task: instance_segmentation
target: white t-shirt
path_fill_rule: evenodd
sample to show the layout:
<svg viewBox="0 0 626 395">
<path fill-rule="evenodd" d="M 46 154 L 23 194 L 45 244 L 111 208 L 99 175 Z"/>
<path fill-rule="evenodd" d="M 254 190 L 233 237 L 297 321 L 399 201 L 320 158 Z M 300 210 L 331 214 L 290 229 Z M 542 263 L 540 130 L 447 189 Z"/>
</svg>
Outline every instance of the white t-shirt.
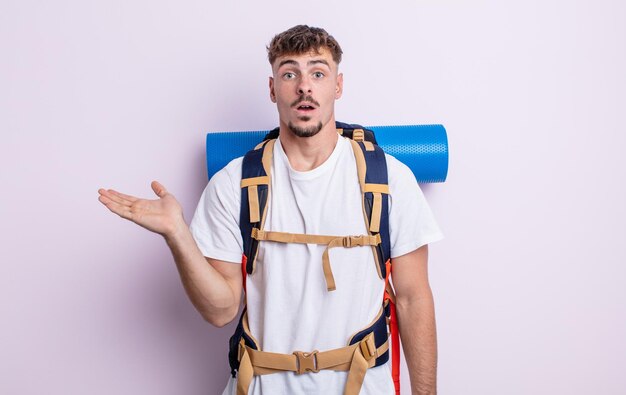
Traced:
<svg viewBox="0 0 626 395">
<path fill-rule="evenodd" d="M 337 290 L 327 291 L 322 266 L 323 245 L 260 242 L 255 272 L 247 277 L 247 306 L 250 329 L 263 351 L 291 354 L 295 351 L 327 350 L 346 346 L 350 336 L 368 325 L 380 310 L 385 282 L 379 278 L 371 247 L 331 248 L 329 255 Z M 271 196 L 264 230 L 317 235 L 334 235 L 339 236 L 367 234 L 362 208 L 362 201 L 353 151 L 348 140 L 340 137 L 330 157 L 321 165 L 311 171 L 301 172 L 292 169 L 279 140 L 275 144 L 271 178 Z M 197 243 L 204 256 L 241 265 L 243 246 L 239 227 L 242 157 L 232 161 L 212 178 L 202 195 L 190 227 Z M 439 240 L 443 237 L 411 170 L 392 156 L 387 155 L 390 194 L 389 215 L 392 258 L 406 254 L 426 244 Z M 347 372 L 324 370 L 317 373 L 297 375 L 293 371 L 254 377 L 249 390 L 250 395 L 270 394 L 275 395 L 311 394 L 340 395 L 344 390 Z M 367 370 L 361 391 L 365 395 L 395 394 L 389 364 Z M 231 378 L 223 395 L 236 394 L 236 379 Z"/>
</svg>

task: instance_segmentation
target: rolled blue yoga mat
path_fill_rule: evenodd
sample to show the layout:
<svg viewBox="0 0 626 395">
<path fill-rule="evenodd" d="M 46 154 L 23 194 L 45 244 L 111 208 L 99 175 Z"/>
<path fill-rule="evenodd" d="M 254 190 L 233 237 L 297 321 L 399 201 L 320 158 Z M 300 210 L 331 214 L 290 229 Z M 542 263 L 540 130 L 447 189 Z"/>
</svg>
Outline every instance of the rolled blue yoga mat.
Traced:
<svg viewBox="0 0 626 395">
<path fill-rule="evenodd" d="M 441 125 L 402 125 L 400 126 L 366 126 L 365 128 L 372 130 L 379 145 L 385 152 L 395 157 L 409 167 L 419 183 L 445 182 L 447 176 L 448 166 L 448 142 L 445 128 Z M 231 160 L 244 155 L 262 141 L 268 131 L 247 131 L 243 132 L 218 132 L 208 133 L 206 139 L 207 168 L 209 180 L 218 171 L 228 164 Z"/>
</svg>

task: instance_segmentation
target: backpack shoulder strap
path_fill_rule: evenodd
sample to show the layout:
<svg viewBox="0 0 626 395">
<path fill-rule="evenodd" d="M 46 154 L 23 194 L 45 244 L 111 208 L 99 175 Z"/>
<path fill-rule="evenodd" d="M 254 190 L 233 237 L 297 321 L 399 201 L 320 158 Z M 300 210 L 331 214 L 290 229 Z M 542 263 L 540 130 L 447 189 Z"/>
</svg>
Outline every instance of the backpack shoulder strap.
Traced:
<svg viewBox="0 0 626 395">
<path fill-rule="evenodd" d="M 387 270 L 386 264 L 390 257 L 389 217 L 388 213 L 389 203 L 389 192 L 386 158 L 382 149 L 369 141 L 360 141 L 350 140 L 355 156 L 359 181 L 363 199 L 363 208 L 366 224 L 370 235 L 380 234 L 381 243 L 374 247 L 378 272 L 381 278 L 385 278 Z"/>
<path fill-rule="evenodd" d="M 388 320 L 390 332 L 392 339 L 392 350 L 391 354 L 392 364 L 392 377 L 397 395 L 400 393 L 400 360 L 399 335 L 395 303 L 395 295 L 389 279 L 391 272 L 389 224 L 388 210 L 389 206 L 389 196 L 388 175 L 385 154 L 380 147 L 367 138 L 367 129 L 363 136 L 355 129 L 351 137 L 351 142 L 356 159 L 358 176 L 363 198 L 363 208 L 368 231 L 373 235 L 379 232 L 381 241 L 378 246 L 374 247 L 375 251 L 374 255 L 377 261 L 377 267 L 379 274 L 385 281 L 384 299 L 383 303 Z"/>
<path fill-rule="evenodd" d="M 266 213 L 266 209 L 270 194 L 270 184 L 271 168 L 274 144 L 276 139 L 264 141 L 244 156 L 242 166 L 241 192 L 240 220 L 239 224 L 243 242 L 245 272 L 246 270 L 247 274 L 253 274 L 255 267 L 255 263 L 258 247 L 258 240 L 252 238 L 253 229 L 262 230 L 264 225 Z"/>
</svg>

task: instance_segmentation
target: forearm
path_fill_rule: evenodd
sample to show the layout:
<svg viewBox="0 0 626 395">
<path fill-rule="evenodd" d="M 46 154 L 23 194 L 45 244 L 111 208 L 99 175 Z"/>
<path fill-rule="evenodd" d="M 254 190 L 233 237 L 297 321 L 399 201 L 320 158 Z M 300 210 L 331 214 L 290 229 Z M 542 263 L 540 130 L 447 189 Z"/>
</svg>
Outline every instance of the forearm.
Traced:
<svg viewBox="0 0 626 395">
<path fill-rule="evenodd" d="M 207 262 L 194 240 L 188 227 L 184 220 L 181 206 L 162 184 L 152 181 L 151 187 L 159 199 L 155 200 L 142 199 L 112 190 L 99 189 L 99 201 L 114 213 L 127 220 L 131 221 L 148 230 L 163 236 L 171 250 L 175 261 L 184 287 L 190 299 L 196 308 L 206 320 L 217 326 L 223 326 L 234 318 L 238 310 L 241 293 L 240 271 L 229 263 L 218 261 Z M 222 265 L 224 269 L 220 266 L 219 272 L 213 265 Z"/>
<path fill-rule="evenodd" d="M 226 325 L 235 317 L 239 308 L 240 295 L 236 295 L 234 290 L 222 275 L 208 262 L 199 249 L 187 225 L 182 221 L 175 232 L 165 237 L 166 242 L 171 251 L 186 293 L 195 307 L 205 319 L 212 324 L 219 327 Z"/>
<path fill-rule="evenodd" d="M 427 290 L 421 290 L 418 295 L 404 298 L 398 298 L 396 307 L 397 311 L 399 329 L 404 353 L 409 371 L 412 391 L 412 395 L 436 395 L 437 359 L 437 344 L 434 305 L 432 294 L 429 287 Z"/>
</svg>

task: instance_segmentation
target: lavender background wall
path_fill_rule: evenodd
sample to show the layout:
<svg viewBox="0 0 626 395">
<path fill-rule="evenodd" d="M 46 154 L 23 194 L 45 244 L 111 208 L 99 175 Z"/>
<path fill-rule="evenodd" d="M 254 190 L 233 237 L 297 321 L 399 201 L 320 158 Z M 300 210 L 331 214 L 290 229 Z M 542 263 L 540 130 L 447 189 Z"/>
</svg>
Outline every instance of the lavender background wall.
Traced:
<svg viewBox="0 0 626 395">
<path fill-rule="evenodd" d="M 452 145 L 449 182 L 423 187 L 447 238 L 431 248 L 431 279 L 437 302 L 440 349 L 440 394 L 622 394 L 626 392 L 625 242 L 626 121 L 626 6 L 620 1 L 485 1 L 309 2 L 107 1 L 0 1 L 0 235 L 0 394 L 218 394 L 227 380 L 226 341 L 233 326 L 219 331 L 203 321 L 186 298 L 168 251 L 160 238 L 110 214 L 96 201 L 98 187 L 113 187 L 132 194 L 150 197 L 149 182 L 157 178 L 178 196 L 189 220 L 205 182 L 203 135 L 208 131 L 272 128 L 277 122 L 275 109 L 268 99 L 265 46 L 273 34 L 300 22 L 326 27 L 344 46 L 345 95 L 337 105 L 338 119 L 366 124 L 444 123 Z"/>
</svg>

